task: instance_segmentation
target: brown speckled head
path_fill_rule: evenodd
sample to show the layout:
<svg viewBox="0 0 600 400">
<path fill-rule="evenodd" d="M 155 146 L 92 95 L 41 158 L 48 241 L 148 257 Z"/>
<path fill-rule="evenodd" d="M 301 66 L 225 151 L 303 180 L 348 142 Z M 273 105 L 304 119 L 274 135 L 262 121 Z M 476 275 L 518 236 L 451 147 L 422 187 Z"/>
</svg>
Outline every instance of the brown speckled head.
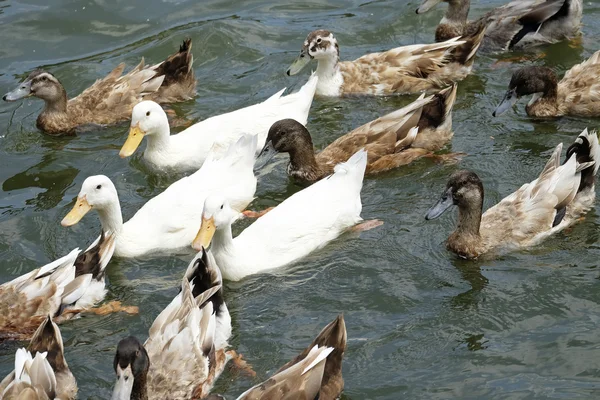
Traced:
<svg viewBox="0 0 600 400">
<path fill-rule="evenodd" d="M 316 58 L 320 58 L 334 53 L 339 58 L 339 46 L 332 32 L 325 30 L 315 30 L 309 34 L 303 44 L 302 51 L 309 55 L 311 59 Z"/>
</svg>

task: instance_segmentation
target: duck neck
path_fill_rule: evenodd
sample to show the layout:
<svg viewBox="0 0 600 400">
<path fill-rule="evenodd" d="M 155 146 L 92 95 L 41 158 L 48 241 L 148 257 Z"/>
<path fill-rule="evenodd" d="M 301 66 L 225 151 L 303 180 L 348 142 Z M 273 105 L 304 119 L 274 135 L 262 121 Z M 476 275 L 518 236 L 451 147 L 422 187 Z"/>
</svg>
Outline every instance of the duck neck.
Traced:
<svg viewBox="0 0 600 400">
<path fill-rule="evenodd" d="M 457 228 L 456 233 L 461 236 L 466 235 L 475 236 L 480 237 L 480 226 L 482 215 L 482 201 L 480 201 L 476 204 L 470 204 L 462 206 L 459 206 L 459 219 Z"/>
<path fill-rule="evenodd" d="M 448 7 L 442 20 L 441 19 L 441 24 L 466 24 L 470 8 L 470 0 L 453 0 L 455 1 L 450 1 Z"/>
<path fill-rule="evenodd" d="M 148 400 L 147 379 L 147 371 L 146 371 L 135 378 L 130 398 L 132 400 Z"/>
<path fill-rule="evenodd" d="M 171 143 L 170 132 L 167 120 L 166 122 L 161 124 L 155 133 L 146 136 L 147 142 L 147 146 L 145 154 L 154 153 L 159 153 L 167 151 Z"/>
<path fill-rule="evenodd" d="M 67 108 L 68 100 L 66 92 L 64 87 L 60 86 L 59 93 L 58 97 L 50 99 L 43 99 L 45 103 L 45 106 L 41 114 L 67 114 Z"/>
<path fill-rule="evenodd" d="M 302 141 L 295 146 L 289 151 L 290 161 L 288 169 L 290 173 L 309 176 L 319 175 L 319 167 L 316 160 L 312 143 L 306 141 Z"/>
<path fill-rule="evenodd" d="M 548 82 L 544 92 L 534 93 L 526 108 L 527 113 L 531 116 L 544 117 L 561 115 L 558 102 L 558 91 L 556 82 Z"/>
<path fill-rule="evenodd" d="M 117 197 L 116 201 L 112 202 L 109 206 L 102 209 L 98 209 L 98 214 L 101 222 L 102 228 L 104 232 L 109 232 L 117 236 L 122 232 L 123 226 L 123 220 L 120 205 Z"/>
<path fill-rule="evenodd" d="M 339 53 L 335 54 L 331 54 L 327 57 L 318 59 L 318 63 L 316 71 L 317 77 L 319 78 L 317 86 L 317 93 L 324 95 L 330 95 L 330 92 L 335 92 L 339 91 L 339 88 L 343 82 L 341 75 L 339 61 Z"/>
<path fill-rule="evenodd" d="M 214 252 L 216 254 L 228 253 L 232 252 L 234 246 L 232 233 L 231 224 L 228 224 L 227 226 L 216 229 L 212 242 L 211 248 Z"/>
</svg>

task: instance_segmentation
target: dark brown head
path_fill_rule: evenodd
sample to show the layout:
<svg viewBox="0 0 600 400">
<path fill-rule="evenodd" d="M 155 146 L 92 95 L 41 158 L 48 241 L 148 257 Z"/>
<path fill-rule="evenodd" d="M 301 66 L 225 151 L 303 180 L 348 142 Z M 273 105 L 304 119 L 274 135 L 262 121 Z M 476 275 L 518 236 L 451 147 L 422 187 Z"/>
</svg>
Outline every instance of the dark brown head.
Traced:
<svg viewBox="0 0 600 400">
<path fill-rule="evenodd" d="M 504 113 L 516 103 L 522 96 L 532 95 L 549 98 L 556 97 L 558 80 L 555 73 L 549 67 L 535 66 L 530 66 L 519 69 L 513 73 L 508 90 L 499 106 L 494 111 L 493 116 L 498 116 Z"/>
<path fill-rule="evenodd" d="M 483 184 L 476 174 L 467 170 L 460 170 L 451 175 L 445 189 L 437 203 L 428 211 L 425 217 L 428 220 L 437 218 L 453 205 L 455 205 L 462 209 L 469 209 L 478 208 L 480 212 L 482 207 L 484 194 Z"/>
<path fill-rule="evenodd" d="M 27 350 L 33 354 L 40 352 L 47 352 L 47 359 L 55 372 L 61 372 L 68 371 L 68 366 L 64 356 L 64 348 L 61 333 L 57 325 L 52 320 L 49 315 L 41 324 L 32 338 Z"/>
<path fill-rule="evenodd" d="M 149 358 L 145 349 L 136 337 L 131 336 L 121 340 L 118 345 L 113 365 L 116 375 L 116 383 L 113 391 L 112 400 L 135 400 L 145 398 L 146 385 L 146 379 L 150 364 Z"/>
<path fill-rule="evenodd" d="M 314 156 L 312 139 L 307 129 L 300 123 L 293 119 L 284 119 L 274 123 L 269 130 L 265 144 L 258 157 L 256 164 L 256 168 L 261 168 L 271 160 L 276 153 L 289 153 L 291 157 L 299 153 L 303 153 L 307 151 Z"/>
<path fill-rule="evenodd" d="M 326 59 L 338 61 L 339 57 L 339 46 L 332 32 L 325 30 L 316 30 L 309 34 L 303 44 L 300 55 L 288 69 L 287 71 L 287 75 L 294 75 L 301 71 L 312 59 L 318 59 L 316 60 Z"/>
<path fill-rule="evenodd" d="M 34 96 L 44 100 L 46 103 L 54 103 L 66 98 L 66 93 L 60 81 L 50 73 L 42 70 L 35 70 L 15 89 L 3 96 L 3 100 L 8 101 L 15 101 L 25 97 Z"/>
</svg>

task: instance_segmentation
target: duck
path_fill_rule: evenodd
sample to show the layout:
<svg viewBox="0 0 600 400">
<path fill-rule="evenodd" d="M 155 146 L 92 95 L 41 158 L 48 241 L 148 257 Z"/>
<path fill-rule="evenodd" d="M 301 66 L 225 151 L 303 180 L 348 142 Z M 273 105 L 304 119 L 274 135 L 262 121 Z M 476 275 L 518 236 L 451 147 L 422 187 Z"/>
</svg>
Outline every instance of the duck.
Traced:
<svg viewBox="0 0 600 400">
<path fill-rule="evenodd" d="M 276 400 L 307 399 L 334 400 L 339 399 L 344 387 L 344 382 L 342 374 L 342 362 L 344 353 L 346 349 L 347 335 L 343 314 L 339 316 L 325 327 L 307 348 L 296 357 L 282 367 L 271 377 L 267 380 L 250 388 L 239 396 L 237 400 Z M 226 400 L 222 395 L 214 393 L 207 398 L 213 400 Z"/>
<path fill-rule="evenodd" d="M 75 399 L 78 391 L 77 382 L 69 367 L 64 355 L 64 345 L 59 327 L 52 319 L 49 314 L 41 323 L 35 332 L 27 349 L 22 348 L 17 350 L 15 357 L 15 369 L 0 382 L 0 398 L 7 400 L 17 399 L 38 400 L 58 399 L 63 400 L 70 400 Z"/>
<path fill-rule="evenodd" d="M 217 284 L 195 296 L 196 284 L 202 285 L 201 279 L 194 278 L 191 282 L 186 272 L 182 280 L 181 291 L 165 309 L 157 316 L 149 330 L 149 336 L 143 345 L 136 337 L 130 336 L 121 340 L 118 344 L 113 364 L 116 376 L 116 381 L 112 396 L 112 400 L 165 399 L 197 399 L 206 397 L 215 381 L 223 370 L 230 357 L 224 350 L 215 348 L 215 331 L 217 327 L 216 314 L 212 297 L 221 290 L 221 285 Z"/>
<path fill-rule="evenodd" d="M 335 164 L 346 161 L 350 156 L 363 147 L 368 150 L 366 174 L 373 174 L 389 170 L 410 163 L 416 159 L 441 149 L 453 137 L 452 124 L 452 109 L 456 98 L 457 84 L 425 98 L 425 93 L 409 105 L 361 126 L 334 141 L 322 151 L 315 154 L 310 133 L 303 125 L 292 119 L 285 119 L 277 122 L 270 128 L 265 145 L 258 158 L 254 168 L 262 168 L 276 153 L 288 153 L 290 158 L 287 168 L 288 175 L 296 182 L 302 185 L 309 185 L 333 173 Z"/>
<path fill-rule="evenodd" d="M 565 116 L 596 117 L 600 116 L 600 85 L 597 78 L 600 74 L 600 51 L 597 51 L 586 61 L 573 67 L 565 73 L 563 79 L 559 81 L 555 73 L 550 68 L 542 66 L 529 66 L 518 69 L 513 74 L 507 91 L 502 101 L 493 113 L 494 117 L 500 116 L 510 109 L 522 96 L 533 95 L 526 107 L 527 114 L 532 117 L 558 117 Z"/>
<path fill-rule="evenodd" d="M 135 105 L 144 99 L 150 99 L 160 103 L 168 103 L 189 100 L 195 96 L 196 81 L 193 70 L 192 39 L 185 39 L 178 52 L 170 56 L 164 61 L 156 65 L 146 66 L 143 59 L 133 70 L 122 76 L 126 64 L 121 63 L 104 78 L 99 80 L 76 97 L 68 99 L 67 93 L 58 78 L 48 71 L 37 69 L 30 73 L 26 79 L 17 88 L 3 96 L 4 101 L 16 101 L 23 98 L 33 96 L 44 100 L 45 106 L 36 121 L 37 128 L 49 135 L 73 135 L 91 125 L 108 125 L 128 120 Z"/>
<path fill-rule="evenodd" d="M 92 208 L 98 212 L 103 231 L 115 236 L 115 257 L 131 258 L 159 252 L 171 252 L 175 250 L 188 247 L 194 238 L 200 225 L 204 200 L 210 194 L 217 193 L 229 200 L 232 208 L 241 211 L 253 200 L 257 182 L 253 170 L 256 148 L 256 136 L 244 135 L 223 154 L 210 154 L 206 162 L 198 171 L 171 184 L 167 189 L 150 200 L 139 209 L 131 219 L 124 223 L 117 191 L 112 181 L 104 175 L 91 176 L 85 179 L 72 210 L 62 219 L 61 224 L 66 227 L 76 225 Z"/>
<path fill-rule="evenodd" d="M 596 132 L 589 132 L 585 129 L 567 150 L 564 164 L 560 164 L 562 143 L 557 146 L 538 178 L 531 182 L 522 186 L 516 191 L 482 214 L 484 193 L 482 181 L 473 171 L 461 170 L 452 174 L 440 199 L 426 214 L 426 219 L 430 220 L 438 217 L 453 205 L 459 207 L 459 220 L 457 228 L 449 237 L 446 243 L 447 249 L 466 259 L 475 259 L 483 255 L 498 254 L 514 249 L 534 246 L 552 234 L 563 230 L 577 221 L 594 205 L 595 195 L 595 176 L 597 172 L 600 149 Z"/>
<path fill-rule="evenodd" d="M 83 253 L 77 248 L 66 255 L 52 262 L 0 285 L 0 341 L 10 339 L 27 340 L 48 314 L 52 316 L 58 321 L 62 322 L 71 318 L 76 315 L 82 310 L 86 310 L 103 300 L 107 291 L 105 287 L 105 269 L 113 254 L 115 247 L 114 236 L 103 234 Z"/>
<path fill-rule="evenodd" d="M 503 6 L 494 9 L 474 21 L 467 21 L 471 0 L 425 0 L 417 10 L 417 14 L 423 14 L 442 2 L 448 3 L 448 7 L 435 32 L 435 42 L 443 42 L 456 36 L 472 34 L 483 26 L 487 27 L 482 44 L 482 50 L 495 51 L 502 51 L 516 49 L 524 49 L 536 46 L 554 43 L 576 37 L 580 32 L 582 13 L 582 0 L 514 0 Z"/>
<path fill-rule="evenodd" d="M 231 225 L 239 215 L 226 199 L 217 194 L 206 197 L 200 228 L 192 244 L 193 249 L 207 248 L 213 242 L 210 249 L 224 278 L 235 281 L 256 273 L 285 266 L 324 246 L 350 228 L 362 221 L 360 214 L 362 207 L 360 195 L 367 161 L 367 152 L 361 149 L 347 161 L 337 165 L 332 175 L 294 194 L 270 211 L 259 218 L 235 238 L 232 237 Z"/>
<path fill-rule="evenodd" d="M 186 172 L 199 170 L 210 151 L 224 150 L 244 134 L 258 135 L 256 152 L 260 150 L 264 144 L 269 127 L 278 120 L 284 118 L 293 118 L 306 125 L 318 79 L 315 74 L 297 93 L 282 96 L 285 88 L 263 102 L 227 113 L 211 117 L 194 125 L 175 135 L 171 135 L 167 115 L 159 105 L 151 101 L 143 101 L 133 108 L 131 125 L 128 136 L 119 154 L 123 158 L 131 156 L 140 145 L 144 137 L 147 138 L 147 146 L 143 154 L 143 160 L 148 167 L 155 170 L 166 170 L 172 172 Z"/>
<path fill-rule="evenodd" d="M 310 33 L 304 42 L 299 56 L 287 70 L 287 75 L 294 75 L 300 72 L 313 58 L 319 62 L 315 73 L 318 77 L 316 94 L 320 96 L 337 97 L 347 95 L 365 95 L 382 96 L 386 95 L 415 93 L 440 90 L 457 81 L 464 79 L 471 71 L 475 55 L 486 28 L 484 26 L 472 36 L 456 37 L 442 43 L 409 45 L 378 53 L 367 54 L 353 61 L 339 61 L 339 44 L 333 33 L 327 30 L 317 30 Z"/>
</svg>

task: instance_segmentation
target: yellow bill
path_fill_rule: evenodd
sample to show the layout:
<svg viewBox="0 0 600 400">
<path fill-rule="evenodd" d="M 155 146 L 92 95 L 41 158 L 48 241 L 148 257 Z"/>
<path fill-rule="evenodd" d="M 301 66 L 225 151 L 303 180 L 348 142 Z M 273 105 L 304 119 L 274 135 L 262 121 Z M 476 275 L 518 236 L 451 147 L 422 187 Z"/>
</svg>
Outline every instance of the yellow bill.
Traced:
<svg viewBox="0 0 600 400">
<path fill-rule="evenodd" d="M 130 128 L 129 134 L 127 139 L 120 151 L 119 156 L 122 158 L 128 157 L 132 155 L 140 145 L 145 133 L 142 129 L 139 128 L 139 124 L 136 125 Z"/>
<path fill-rule="evenodd" d="M 193 242 L 192 246 L 195 250 L 199 251 L 203 248 L 207 248 L 211 242 L 214 235 L 216 229 L 214 221 L 214 217 L 207 218 L 203 217 L 200 229 Z"/>
<path fill-rule="evenodd" d="M 61 226 L 67 227 L 71 226 L 79 222 L 87 212 L 89 212 L 92 208 L 87 201 L 85 195 L 82 197 L 77 199 L 77 201 L 72 210 L 65 216 L 61 222 Z"/>
</svg>

